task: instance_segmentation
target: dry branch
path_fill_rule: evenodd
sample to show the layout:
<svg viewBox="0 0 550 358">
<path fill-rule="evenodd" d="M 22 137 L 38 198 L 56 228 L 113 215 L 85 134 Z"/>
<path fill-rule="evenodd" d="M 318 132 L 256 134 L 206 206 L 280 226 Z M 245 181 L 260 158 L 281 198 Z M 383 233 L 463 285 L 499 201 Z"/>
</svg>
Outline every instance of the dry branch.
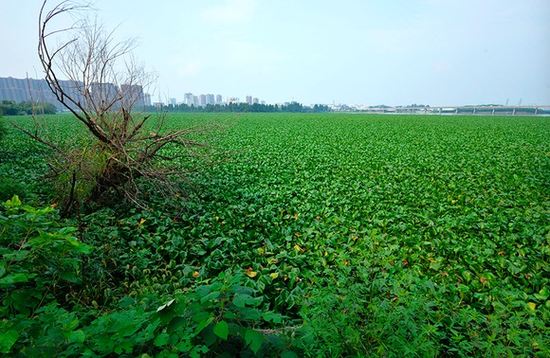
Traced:
<svg viewBox="0 0 550 358">
<path fill-rule="evenodd" d="M 28 135 L 52 149 L 61 157 L 57 160 L 53 159 L 56 174 L 71 173 L 67 183 L 70 187 L 66 205 L 71 208 L 76 200 L 75 186 L 87 185 L 87 197 L 79 200 L 100 200 L 103 194 L 111 189 L 123 192 L 132 202 L 139 202 L 139 179 L 147 181 L 160 191 L 171 195 L 177 191 L 171 176 L 179 172 L 175 160 L 196 155 L 194 148 L 205 145 L 189 138 L 196 133 L 214 128 L 215 126 L 197 127 L 165 131 L 165 116 L 161 115 L 156 124 L 148 124 L 151 117 L 135 111 L 136 105 L 143 101 L 143 90 L 154 82 L 155 76 L 149 72 L 133 58 L 131 53 L 136 45 L 135 40 L 115 41 L 113 32 L 108 32 L 96 21 L 90 21 L 86 14 L 90 4 L 73 1 L 63 1 L 48 10 L 48 1 L 44 0 L 39 15 L 39 31 L 38 54 L 48 87 L 62 105 L 74 115 L 74 119 L 84 124 L 92 141 L 90 147 L 83 151 L 78 143 L 68 146 L 48 139 L 37 130 L 42 119 L 35 116 L 36 130 L 32 132 L 21 128 Z M 73 25 L 59 29 L 53 28 L 56 19 L 72 16 Z M 169 144 L 173 149 L 173 154 L 162 153 Z"/>
</svg>

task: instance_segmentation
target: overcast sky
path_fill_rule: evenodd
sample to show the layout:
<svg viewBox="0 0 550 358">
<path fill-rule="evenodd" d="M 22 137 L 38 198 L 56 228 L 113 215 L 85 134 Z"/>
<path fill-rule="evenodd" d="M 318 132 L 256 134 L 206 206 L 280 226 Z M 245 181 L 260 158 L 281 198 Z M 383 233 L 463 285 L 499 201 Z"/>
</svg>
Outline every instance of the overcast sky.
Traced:
<svg viewBox="0 0 550 358">
<path fill-rule="evenodd" d="M 137 57 L 158 73 L 159 77 L 153 99 L 172 97 L 182 100 L 185 92 L 219 94 L 243 98 L 249 94 L 271 103 L 295 100 L 304 103 L 329 103 L 405 105 L 411 104 L 452 105 L 495 103 L 504 104 L 543 105 L 550 105 L 550 0 L 544 0 L 295 0 L 200 0 L 97 0 L 94 5 L 107 28 L 118 26 L 117 35 L 120 39 L 130 36 L 138 37 L 141 45 L 134 51 Z M 42 77 L 36 54 L 39 0 L 3 0 L 0 15 L 0 77 Z"/>
</svg>

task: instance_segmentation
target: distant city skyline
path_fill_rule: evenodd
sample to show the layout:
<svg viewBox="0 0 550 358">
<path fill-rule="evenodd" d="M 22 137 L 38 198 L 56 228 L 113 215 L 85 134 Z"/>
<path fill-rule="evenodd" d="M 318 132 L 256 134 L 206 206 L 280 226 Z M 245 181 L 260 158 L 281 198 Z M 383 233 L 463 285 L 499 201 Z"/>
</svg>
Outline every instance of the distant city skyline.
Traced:
<svg viewBox="0 0 550 358">
<path fill-rule="evenodd" d="M 430 0 L 381 2 L 372 0 L 319 0 L 264 2 L 257 0 L 215 0 L 204 2 L 186 0 L 154 2 L 142 0 L 95 0 L 94 6 L 106 29 L 115 29 L 115 40 L 136 36 L 141 44 L 134 50 L 136 58 L 159 75 L 156 87 L 147 90 L 154 102 L 159 98 L 181 98 L 185 92 L 220 94 L 242 98 L 250 94 L 269 103 L 296 102 L 305 103 L 341 103 L 371 105 L 384 104 L 392 106 L 419 103 L 434 105 L 458 105 L 492 103 L 504 104 L 545 105 L 550 103 L 550 0 Z M 40 77 L 41 69 L 37 59 L 37 16 L 42 1 L 4 0 L 0 15 L 0 45 L 4 55 L 0 57 L 0 77 Z"/>
</svg>

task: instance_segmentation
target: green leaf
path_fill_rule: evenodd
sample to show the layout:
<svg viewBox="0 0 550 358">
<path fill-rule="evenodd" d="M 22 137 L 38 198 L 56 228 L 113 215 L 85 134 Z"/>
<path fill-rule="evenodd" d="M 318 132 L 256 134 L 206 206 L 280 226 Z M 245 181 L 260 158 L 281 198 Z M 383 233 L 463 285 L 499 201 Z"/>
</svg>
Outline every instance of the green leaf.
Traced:
<svg viewBox="0 0 550 358">
<path fill-rule="evenodd" d="M 6 203 L 7 205 L 12 207 L 21 206 L 22 204 L 22 203 L 19 198 L 18 195 L 14 195 L 10 201 L 9 199 Z"/>
<path fill-rule="evenodd" d="M 71 331 L 66 333 L 65 336 L 71 341 L 69 342 L 83 343 L 85 339 L 85 335 L 83 331 L 82 330 L 78 330 L 76 331 Z"/>
<path fill-rule="evenodd" d="M 209 351 L 208 347 L 207 347 L 203 345 L 198 345 L 200 346 L 195 346 L 193 349 L 190 353 L 190 357 L 195 358 L 199 358 L 202 356 L 201 353 L 206 353 Z"/>
<path fill-rule="evenodd" d="M 246 294 L 236 294 L 233 300 L 233 304 L 238 307 L 243 308 L 244 308 L 246 304 L 251 304 L 253 301 L 252 297 L 250 295 Z"/>
<path fill-rule="evenodd" d="M 199 333 L 212 322 L 214 318 L 212 317 L 207 318 L 209 319 L 205 319 L 201 321 L 198 325 L 195 330 L 195 335 Z"/>
<path fill-rule="evenodd" d="M 187 339 L 181 342 L 180 342 L 175 346 L 178 351 L 183 352 L 189 352 L 192 348 L 191 340 Z"/>
<path fill-rule="evenodd" d="M 214 333 L 219 337 L 225 340 L 227 340 L 229 332 L 229 330 L 228 323 L 225 321 L 219 321 L 214 327 Z"/>
<path fill-rule="evenodd" d="M 167 344 L 170 338 L 170 335 L 166 333 L 162 333 L 158 335 L 155 340 L 154 343 L 155 346 L 159 347 L 163 346 Z"/>
<path fill-rule="evenodd" d="M 279 323 L 281 322 L 283 317 L 281 314 L 275 313 L 268 313 L 263 316 L 264 320 L 268 321 L 272 321 L 274 323 Z"/>
<path fill-rule="evenodd" d="M 538 299 L 544 301 L 550 296 L 550 292 L 547 287 L 545 287 L 538 292 L 540 293 L 533 295 Z"/>
<path fill-rule="evenodd" d="M 0 333 L 0 353 L 8 353 L 13 345 L 17 340 L 19 336 L 19 333 L 15 330 L 12 329 L 4 333 Z"/>
<path fill-rule="evenodd" d="M 264 336 L 261 333 L 251 329 L 248 329 L 245 334 L 245 341 L 247 345 L 250 344 L 250 347 L 255 354 L 257 353 L 261 346 L 264 340 Z"/>
<path fill-rule="evenodd" d="M 212 300 L 218 297 L 218 296 L 222 293 L 218 291 L 214 291 L 205 296 L 200 299 L 200 303 L 202 304 L 210 300 Z"/>
<path fill-rule="evenodd" d="M 298 358 L 298 356 L 295 352 L 288 350 L 286 350 L 281 353 L 281 358 Z"/>
<path fill-rule="evenodd" d="M 182 317 L 177 316 L 172 318 L 167 327 L 167 331 L 168 333 L 172 333 L 177 329 L 180 327 L 184 326 L 187 322 L 189 320 L 183 317 Z"/>
<path fill-rule="evenodd" d="M 6 276 L 1 279 L 0 280 L 0 286 L 2 285 L 9 286 L 7 285 L 12 285 L 16 283 L 23 283 L 28 282 L 32 277 L 33 279 L 36 275 L 37 274 L 18 273 L 14 273 L 16 274 L 11 274 Z"/>
</svg>

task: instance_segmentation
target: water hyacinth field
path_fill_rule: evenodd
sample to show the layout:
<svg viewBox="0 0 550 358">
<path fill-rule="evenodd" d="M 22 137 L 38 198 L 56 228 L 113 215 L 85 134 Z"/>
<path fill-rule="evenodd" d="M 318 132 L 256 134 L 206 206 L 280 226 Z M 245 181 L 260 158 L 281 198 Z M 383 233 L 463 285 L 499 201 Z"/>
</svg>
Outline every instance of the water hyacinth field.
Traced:
<svg viewBox="0 0 550 358">
<path fill-rule="evenodd" d="M 229 351 L 226 331 L 252 354 L 299 356 L 550 356 L 550 119 L 541 117 L 327 114 L 278 114 L 247 114 L 232 116 L 215 136 L 206 138 L 216 150 L 231 154 L 222 163 L 190 173 L 188 195 L 184 198 L 172 198 L 184 203 L 182 210 L 166 209 L 165 198 L 150 196 L 152 210 L 107 208 L 68 219 L 67 225 L 78 227 L 77 238 L 95 248 L 84 269 L 78 304 L 82 312 L 98 303 L 114 311 L 122 298 L 136 302 L 150 296 L 151 313 L 180 293 L 193 292 L 208 314 L 196 318 L 193 324 L 204 325 L 190 342 L 192 347 L 204 346 L 211 353 Z M 0 146 L 0 173 L 4 192 L 13 191 L 31 203 L 44 203 L 47 191 L 40 183 L 47 152 L 11 128 Z M 158 352 L 185 352 L 171 331 L 159 329 L 152 345 Z M 210 115 L 176 114 L 168 116 L 170 126 L 186 126 Z M 225 301 L 222 285 L 234 281 L 247 288 L 246 300 L 238 300 L 230 293 Z M 94 330 L 80 323 L 84 335 L 94 338 Z M 63 115 L 51 117 L 63 129 Z M 246 307 L 248 316 L 237 318 Z"/>
</svg>

